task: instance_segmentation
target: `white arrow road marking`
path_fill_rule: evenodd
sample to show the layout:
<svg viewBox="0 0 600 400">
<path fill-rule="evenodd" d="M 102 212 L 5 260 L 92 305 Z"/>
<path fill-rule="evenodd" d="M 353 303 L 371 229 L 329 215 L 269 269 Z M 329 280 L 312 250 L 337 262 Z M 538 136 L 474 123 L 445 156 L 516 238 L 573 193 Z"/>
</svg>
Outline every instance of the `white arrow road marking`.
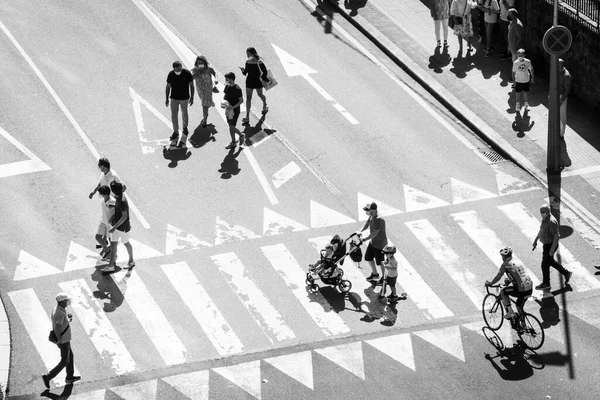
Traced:
<svg viewBox="0 0 600 400">
<path fill-rule="evenodd" d="M 130 87 L 129 89 L 132 100 L 132 104 L 140 142 L 143 154 L 155 153 L 157 149 L 162 148 L 170 143 L 170 139 L 166 138 L 155 140 L 149 140 L 146 135 L 146 134 L 141 106 L 141 104 L 167 126 L 169 130 L 172 129 L 171 122 L 146 100 L 144 99 Z"/>
<path fill-rule="evenodd" d="M 35 172 L 50 170 L 51 168 L 40 159 L 22 144 L 18 141 L 0 126 L 0 134 L 5 138 L 30 159 L 28 160 L 14 162 L 2 165 L 0 165 L 0 178 Z"/>
<path fill-rule="evenodd" d="M 209 370 L 203 370 L 194 372 L 182 374 L 174 376 L 160 378 L 165 382 L 172 387 L 192 400 L 209 400 Z"/>
<path fill-rule="evenodd" d="M 312 353 L 309 351 L 290 354 L 264 359 L 264 361 L 270 364 L 277 369 L 311 389 L 314 389 L 313 378 Z"/>
<path fill-rule="evenodd" d="M 157 394 L 157 379 L 153 380 L 147 381 L 115 387 L 108 389 L 122 399 L 139 400 L 155 399 Z M 109 394 L 108 398 L 113 398 Z"/>
<path fill-rule="evenodd" d="M 257 399 L 261 399 L 261 377 L 260 360 L 253 361 L 225 367 L 215 368 L 212 370 L 238 386 Z"/>
<path fill-rule="evenodd" d="M 296 163 L 292 161 L 275 173 L 273 175 L 273 183 L 276 189 L 280 187 L 294 176 L 300 172 L 302 172 L 300 168 Z"/>
<path fill-rule="evenodd" d="M 315 352 L 325 357 L 339 366 L 352 373 L 363 380 L 365 380 L 364 364 L 362 348 L 362 342 L 356 342 L 319 349 L 316 349 Z"/>
<path fill-rule="evenodd" d="M 309 74 L 318 72 L 313 69 L 277 46 L 273 44 L 272 45 L 280 60 L 288 76 L 301 76 L 323 97 L 328 101 L 332 103 L 333 107 L 345 117 L 350 123 L 354 125 L 359 123 L 356 119 L 327 92 L 313 79 L 311 78 Z"/>
</svg>

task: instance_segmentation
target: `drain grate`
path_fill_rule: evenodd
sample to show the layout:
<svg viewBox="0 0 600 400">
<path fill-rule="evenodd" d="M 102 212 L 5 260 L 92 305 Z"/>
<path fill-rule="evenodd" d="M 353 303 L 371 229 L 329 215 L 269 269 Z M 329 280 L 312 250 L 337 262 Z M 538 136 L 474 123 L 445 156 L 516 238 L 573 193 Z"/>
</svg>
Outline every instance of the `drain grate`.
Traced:
<svg viewBox="0 0 600 400">
<path fill-rule="evenodd" d="M 500 154 L 493 150 L 488 150 L 490 151 L 485 151 L 481 153 L 492 163 L 497 163 L 505 160 Z"/>
</svg>

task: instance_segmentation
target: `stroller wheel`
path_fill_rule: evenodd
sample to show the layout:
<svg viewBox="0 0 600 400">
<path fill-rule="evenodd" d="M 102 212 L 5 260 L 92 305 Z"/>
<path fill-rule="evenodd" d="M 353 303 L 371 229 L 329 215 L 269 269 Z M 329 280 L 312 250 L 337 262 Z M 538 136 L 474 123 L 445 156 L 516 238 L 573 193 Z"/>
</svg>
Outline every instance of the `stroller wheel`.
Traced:
<svg viewBox="0 0 600 400">
<path fill-rule="evenodd" d="M 351 290 L 352 286 L 352 283 L 348 280 L 341 280 L 341 281 L 338 286 L 339 290 L 343 293 L 347 293 Z"/>
<path fill-rule="evenodd" d="M 343 277 L 344 273 L 344 272 L 342 268 L 338 268 L 339 272 L 339 277 Z"/>
<path fill-rule="evenodd" d="M 312 285 L 314 282 L 314 280 L 310 274 L 311 273 L 307 273 L 306 275 L 306 279 L 305 281 L 306 285 Z"/>
<path fill-rule="evenodd" d="M 315 284 L 311 284 L 309 287 L 309 292 L 312 293 L 317 293 L 319 290 L 319 286 Z"/>
</svg>

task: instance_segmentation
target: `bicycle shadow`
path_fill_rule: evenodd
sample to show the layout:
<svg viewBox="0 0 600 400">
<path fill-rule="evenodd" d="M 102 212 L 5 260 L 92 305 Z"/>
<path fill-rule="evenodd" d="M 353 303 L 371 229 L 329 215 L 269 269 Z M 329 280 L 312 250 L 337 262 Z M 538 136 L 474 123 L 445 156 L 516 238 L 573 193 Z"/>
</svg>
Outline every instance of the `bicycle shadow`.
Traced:
<svg viewBox="0 0 600 400">
<path fill-rule="evenodd" d="M 541 357 L 534 351 L 527 348 L 519 341 L 511 347 L 498 350 L 495 356 L 486 353 L 485 357 L 500 376 L 502 379 L 510 381 L 518 381 L 530 378 L 534 373 L 534 369 L 542 370 L 545 366 Z M 499 363 L 494 360 L 500 358 Z M 501 339 L 497 339 L 501 342 Z"/>
</svg>

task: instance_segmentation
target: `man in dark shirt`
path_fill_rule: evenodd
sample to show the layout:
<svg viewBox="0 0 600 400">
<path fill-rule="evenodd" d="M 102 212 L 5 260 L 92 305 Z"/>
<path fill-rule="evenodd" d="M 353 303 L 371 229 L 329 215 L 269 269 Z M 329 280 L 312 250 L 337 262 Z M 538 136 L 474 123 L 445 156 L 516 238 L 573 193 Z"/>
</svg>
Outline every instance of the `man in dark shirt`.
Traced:
<svg viewBox="0 0 600 400">
<path fill-rule="evenodd" d="M 109 264 L 100 271 L 106 273 L 114 272 L 115 270 L 118 242 L 122 241 L 129 255 L 129 259 L 125 269 L 131 269 L 136 265 L 133 256 L 133 249 L 129 240 L 129 232 L 131 228 L 129 214 L 128 200 L 123 195 L 123 186 L 120 182 L 112 181 L 110 187 L 115 197 L 115 213 L 111 219 L 112 226 L 109 231 L 111 246 L 110 259 Z"/>
<path fill-rule="evenodd" d="M 386 232 L 386 227 L 385 220 L 378 216 L 377 203 L 371 202 L 366 205 L 363 209 L 368 215 L 368 219 L 361 230 L 361 232 L 369 228 L 369 234 L 367 237 L 360 239 L 363 241 L 371 240 L 367 247 L 364 258 L 370 265 L 372 273 L 366 280 L 371 281 L 381 285 L 383 281 L 384 268 L 382 264 L 385 258 L 383 250 L 388 243 Z M 381 277 L 377 271 L 376 265 L 378 264 L 382 272 Z"/>
<path fill-rule="evenodd" d="M 166 99 L 165 104 L 168 108 L 170 101 L 171 105 L 171 116 L 173 127 L 173 133 L 170 138 L 172 140 L 177 140 L 179 135 L 179 130 L 178 115 L 179 109 L 181 106 L 183 130 L 182 135 L 188 136 L 188 104 L 192 107 L 194 95 L 193 77 L 189 70 L 183 69 L 181 61 L 175 61 L 173 64 L 173 70 L 169 72 L 167 79 L 167 83 L 165 91 Z"/>
<path fill-rule="evenodd" d="M 244 134 L 238 130 L 236 126 L 240 112 L 240 107 L 243 102 L 243 96 L 241 88 L 235 83 L 235 73 L 231 72 L 225 74 L 226 84 L 224 91 L 224 106 L 231 138 L 231 143 L 225 148 L 231 149 L 236 147 L 235 134 L 239 135 L 240 146 L 243 146 L 244 142 Z"/>
</svg>

